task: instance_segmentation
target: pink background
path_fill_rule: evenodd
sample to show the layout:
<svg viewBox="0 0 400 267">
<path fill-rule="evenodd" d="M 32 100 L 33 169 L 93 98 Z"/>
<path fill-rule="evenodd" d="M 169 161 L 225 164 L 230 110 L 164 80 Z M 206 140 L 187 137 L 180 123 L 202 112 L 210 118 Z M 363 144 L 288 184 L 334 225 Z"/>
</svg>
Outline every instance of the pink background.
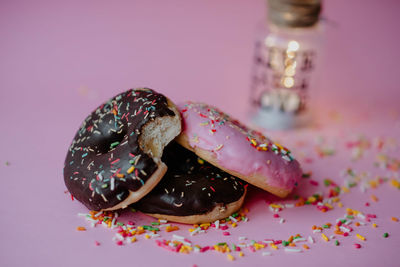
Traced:
<svg viewBox="0 0 400 267">
<path fill-rule="evenodd" d="M 264 19 L 265 9 L 262 1 L 81 1 L 8 1 L 0 2 L 0 120 L 1 124 L 0 153 L 0 178 L 3 182 L 0 188 L 0 266 L 104 266 L 125 265 L 199 266 L 289 264 L 304 266 L 323 264 L 327 266 L 397 266 L 400 237 L 400 224 L 389 221 L 391 216 L 399 216 L 399 191 L 385 184 L 373 193 L 381 199 L 364 212 L 379 214 L 376 229 L 367 226 L 359 232 L 369 238 L 361 250 L 352 249 L 353 238 L 337 248 L 320 240 L 308 251 L 294 256 L 278 250 L 271 258 L 247 252 L 245 257 L 230 264 L 223 255 L 212 251 L 204 254 L 177 255 L 157 247 L 153 241 L 141 240 L 135 244 L 119 247 L 111 240 L 113 232 L 102 228 L 77 233 L 76 226 L 89 226 L 75 214 L 88 211 L 65 194 L 62 171 L 65 154 L 75 132 L 86 115 L 106 99 L 131 87 L 147 86 L 158 90 L 177 102 L 189 99 L 209 102 L 246 121 L 247 101 L 249 92 L 251 63 L 256 25 Z M 353 134 L 364 134 L 371 139 L 377 136 L 400 138 L 399 102 L 400 96 L 398 81 L 400 74 L 398 48 L 400 42 L 398 13 L 400 8 L 398 1 L 341 1 L 325 1 L 324 16 L 327 20 L 325 58 L 318 96 L 318 127 L 283 133 L 267 133 L 292 147 L 306 171 L 313 170 L 313 179 L 321 181 L 327 176 L 341 184 L 340 171 L 350 166 L 377 175 L 387 175 L 372 165 L 376 152 L 371 149 L 363 160 L 352 164 L 345 143 Z M 293 234 L 312 235 L 311 225 L 333 221 L 344 214 L 339 208 L 323 214 L 310 207 L 282 211 L 287 223 L 281 225 L 274 220 L 265 202 L 269 195 L 255 190 L 247 202 L 250 221 L 233 230 L 230 239 L 237 241 L 237 237 L 286 239 Z M 318 159 L 314 150 L 315 139 L 321 136 L 336 146 L 337 153 L 328 159 Z M 363 194 L 358 191 L 342 197 L 346 206 L 364 209 L 363 202 L 369 201 L 369 193 Z M 211 231 L 206 235 L 195 237 L 194 242 L 207 244 L 229 240 L 219 232 Z M 304 181 L 299 188 L 310 193 L 316 190 Z M 312 164 L 303 162 L 305 154 L 315 158 Z M 390 232 L 390 239 L 381 239 L 382 232 Z M 187 226 L 177 233 L 187 236 Z M 102 243 L 98 248 L 93 245 L 95 239 Z M 307 145 L 297 147 L 299 140 Z M 393 155 L 400 156 L 398 148 Z M 152 219 L 139 217 L 145 222 Z"/>
</svg>

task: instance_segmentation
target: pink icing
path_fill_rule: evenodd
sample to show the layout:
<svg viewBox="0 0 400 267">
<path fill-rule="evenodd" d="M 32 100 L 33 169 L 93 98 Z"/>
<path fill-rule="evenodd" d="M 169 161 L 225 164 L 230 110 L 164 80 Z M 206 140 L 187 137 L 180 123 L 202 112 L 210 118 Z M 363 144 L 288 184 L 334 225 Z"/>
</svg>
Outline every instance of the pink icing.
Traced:
<svg viewBox="0 0 400 267">
<path fill-rule="evenodd" d="M 187 102 L 182 104 L 178 105 L 182 115 L 184 127 L 184 133 L 188 137 L 190 146 L 213 152 L 217 159 L 218 164 L 223 168 L 235 171 L 246 176 L 257 173 L 263 176 L 267 185 L 286 190 L 291 190 L 302 175 L 302 172 L 298 162 L 294 159 L 289 150 L 273 142 L 261 134 L 242 125 L 237 121 L 231 118 L 226 114 L 213 107 L 204 104 Z"/>
</svg>

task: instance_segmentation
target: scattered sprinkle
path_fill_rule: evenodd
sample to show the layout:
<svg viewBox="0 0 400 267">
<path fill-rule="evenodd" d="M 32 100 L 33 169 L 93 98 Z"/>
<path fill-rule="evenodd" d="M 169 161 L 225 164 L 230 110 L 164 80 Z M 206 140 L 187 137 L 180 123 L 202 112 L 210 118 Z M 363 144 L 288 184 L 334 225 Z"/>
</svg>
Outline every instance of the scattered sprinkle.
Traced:
<svg viewBox="0 0 400 267">
<path fill-rule="evenodd" d="M 386 231 L 383 235 L 384 239 L 385 238 L 389 237 L 389 235 Z"/>
<path fill-rule="evenodd" d="M 371 195 L 371 200 L 374 202 L 378 202 L 378 198 L 374 195 Z"/>
<path fill-rule="evenodd" d="M 323 239 L 327 242 L 329 241 L 329 239 L 323 232 L 321 235 Z"/>
<path fill-rule="evenodd" d="M 233 261 L 235 260 L 234 256 L 230 255 L 232 254 L 227 254 L 227 256 L 228 260 Z"/>
<path fill-rule="evenodd" d="M 357 238 L 363 241 L 367 240 L 366 239 L 365 237 L 359 234 L 356 234 Z"/>
<path fill-rule="evenodd" d="M 285 247 L 285 252 L 291 252 L 298 253 L 303 251 L 301 249 L 291 248 Z"/>
</svg>

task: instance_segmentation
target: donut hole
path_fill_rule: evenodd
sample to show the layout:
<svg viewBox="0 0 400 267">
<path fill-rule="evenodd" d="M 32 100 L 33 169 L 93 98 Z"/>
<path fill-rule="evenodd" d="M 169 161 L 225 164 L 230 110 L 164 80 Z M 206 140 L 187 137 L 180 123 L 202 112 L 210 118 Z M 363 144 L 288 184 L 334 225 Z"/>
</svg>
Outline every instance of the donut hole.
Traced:
<svg viewBox="0 0 400 267">
<path fill-rule="evenodd" d="M 170 116 L 160 117 L 146 124 L 142 129 L 142 134 L 139 140 L 139 144 L 142 150 L 146 153 L 151 155 L 156 158 L 161 158 L 164 148 L 171 141 L 180 133 L 181 129 L 181 123 L 178 115 L 172 117 Z"/>
</svg>

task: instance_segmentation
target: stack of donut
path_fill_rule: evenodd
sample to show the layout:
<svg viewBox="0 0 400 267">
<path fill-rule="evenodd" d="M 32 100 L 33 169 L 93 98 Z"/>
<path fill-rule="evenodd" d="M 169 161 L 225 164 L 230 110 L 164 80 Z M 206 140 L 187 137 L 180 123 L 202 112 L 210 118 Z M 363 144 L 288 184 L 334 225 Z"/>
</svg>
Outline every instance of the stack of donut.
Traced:
<svg viewBox="0 0 400 267">
<path fill-rule="evenodd" d="M 64 165 L 64 180 L 69 192 L 89 209 L 98 211 L 123 209 L 132 204 L 140 211 L 154 217 L 182 223 L 199 223 L 210 222 L 227 217 L 238 210 L 243 203 L 246 194 L 247 182 L 280 197 L 286 197 L 295 186 L 302 173 L 299 164 L 293 157 L 288 149 L 271 141 L 259 133 L 251 130 L 214 107 L 199 103 L 187 102 L 176 106 L 168 98 L 148 88 L 128 90 L 114 97 L 94 110 L 83 122 L 69 148 Z"/>
</svg>

